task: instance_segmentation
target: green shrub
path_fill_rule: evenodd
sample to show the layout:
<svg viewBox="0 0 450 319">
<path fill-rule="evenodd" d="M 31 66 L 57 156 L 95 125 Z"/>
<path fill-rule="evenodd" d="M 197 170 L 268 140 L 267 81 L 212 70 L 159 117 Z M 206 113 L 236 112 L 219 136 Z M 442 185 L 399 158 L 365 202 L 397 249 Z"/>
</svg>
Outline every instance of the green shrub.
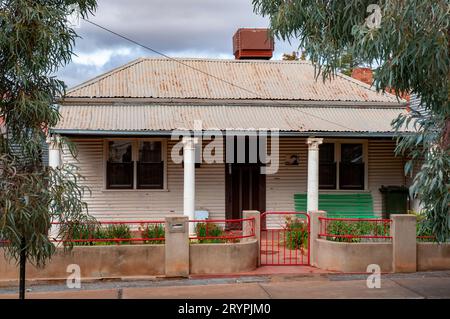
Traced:
<svg viewBox="0 0 450 319">
<path fill-rule="evenodd" d="M 298 218 L 286 217 L 286 238 L 285 245 L 290 249 L 306 249 L 308 246 L 308 226 L 306 221 Z"/>
<path fill-rule="evenodd" d="M 425 219 L 418 220 L 416 226 L 416 235 L 419 236 L 430 236 L 430 237 L 430 238 L 419 238 L 416 240 L 421 241 L 435 241 L 435 240 L 432 229 L 430 223 Z M 431 236 L 433 236 L 433 238 L 432 239 Z"/>
<path fill-rule="evenodd" d="M 333 235 L 339 235 L 337 236 L 353 234 L 356 235 L 356 232 L 357 228 L 356 223 L 351 223 L 343 221 L 330 221 L 327 225 L 327 233 Z M 327 237 L 328 241 L 329 240 L 340 242 L 360 242 L 360 238 L 356 238 L 336 237 Z"/>
<path fill-rule="evenodd" d="M 108 226 L 104 229 L 100 228 L 99 231 L 98 238 L 101 238 L 101 236 L 104 236 L 104 239 L 130 239 L 131 237 L 131 231 L 129 226 L 125 224 L 113 224 Z M 132 241 L 128 241 L 124 240 L 126 241 L 119 241 L 103 242 L 103 244 L 111 245 L 118 244 L 130 244 L 131 242 Z"/>
<path fill-rule="evenodd" d="M 206 239 L 200 239 L 203 237 L 218 237 L 223 236 L 224 231 L 223 231 L 221 227 L 215 224 L 211 223 L 197 223 L 195 229 L 196 234 L 199 239 L 198 240 L 199 243 L 222 243 L 226 242 L 226 240 L 218 238 Z"/>
<path fill-rule="evenodd" d="M 70 222 L 61 226 L 62 233 L 65 233 L 67 240 L 85 240 L 97 238 L 97 230 L 99 225 L 95 222 L 89 223 Z M 94 245 L 94 242 L 90 241 L 81 241 L 77 242 L 72 242 L 73 245 L 78 246 L 87 246 Z"/>
<path fill-rule="evenodd" d="M 63 227 L 67 227 L 66 232 L 68 240 L 89 240 L 87 241 L 77 242 L 73 242 L 73 245 L 78 246 L 104 245 L 125 244 L 129 244 L 131 241 L 95 241 L 92 239 L 127 239 L 131 238 L 131 233 L 130 229 L 128 225 L 110 225 L 106 227 L 102 227 L 99 223 L 94 222 L 92 223 L 83 224 L 79 223 L 69 223 Z"/>
<path fill-rule="evenodd" d="M 343 235 L 366 236 L 389 236 L 390 230 L 390 224 L 385 225 L 384 223 L 377 223 L 366 221 L 348 221 L 334 220 L 327 223 L 327 233 L 333 235 Z M 342 237 L 328 236 L 327 239 L 328 240 L 340 242 L 354 242 L 369 241 L 373 241 L 373 239 L 367 238 L 354 238 Z"/>
<path fill-rule="evenodd" d="M 165 230 L 164 225 L 158 224 L 152 224 L 145 226 L 145 227 L 142 231 L 142 238 L 165 238 Z M 166 241 L 162 240 L 145 240 L 144 243 L 147 244 L 162 244 Z"/>
</svg>

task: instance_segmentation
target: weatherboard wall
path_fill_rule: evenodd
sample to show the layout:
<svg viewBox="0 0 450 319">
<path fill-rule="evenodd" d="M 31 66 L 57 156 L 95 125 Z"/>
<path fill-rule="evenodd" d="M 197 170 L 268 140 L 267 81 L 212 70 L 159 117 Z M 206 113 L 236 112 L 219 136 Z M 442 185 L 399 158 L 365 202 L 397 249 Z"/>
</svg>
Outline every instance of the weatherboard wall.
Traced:
<svg viewBox="0 0 450 319">
<path fill-rule="evenodd" d="M 78 148 L 78 157 L 76 162 L 66 151 L 64 155 L 64 161 L 76 164 L 80 169 L 80 173 L 84 176 L 84 180 L 80 180 L 81 184 L 89 187 L 90 191 L 85 194 L 84 199 L 88 204 L 89 212 L 101 220 L 113 219 L 131 219 L 135 220 L 150 219 L 158 219 L 168 216 L 182 215 L 183 202 L 183 168 L 181 164 L 177 164 L 172 161 L 170 154 L 175 141 L 167 140 L 167 190 L 105 190 L 105 170 L 104 139 L 79 138 L 73 140 Z M 294 194 L 307 192 L 307 147 L 305 138 L 280 138 L 279 144 L 280 156 L 278 160 L 279 168 L 277 174 L 267 175 L 266 181 L 266 209 L 273 211 L 294 211 Z M 374 210 L 375 214 L 381 214 L 381 194 L 378 189 L 383 185 L 404 185 L 405 181 L 403 174 L 403 159 L 394 157 L 395 142 L 390 140 L 368 140 L 367 145 L 368 189 L 363 192 L 371 192 L 374 204 Z M 225 218 L 225 164 L 209 164 L 203 163 L 200 168 L 196 168 L 196 210 L 209 210 L 211 218 Z M 299 165 L 287 165 L 286 160 L 294 154 L 299 156 Z"/>
<path fill-rule="evenodd" d="M 74 163 L 80 168 L 80 173 L 86 178 L 79 183 L 89 187 L 91 192 L 85 194 L 84 198 L 88 205 L 89 213 L 100 219 L 131 219 L 135 220 L 150 219 L 158 219 L 168 216 L 174 216 L 182 214 L 183 200 L 183 169 L 182 164 L 176 164 L 170 158 L 170 151 L 175 142 L 168 140 L 167 181 L 167 190 L 106 190 L 104 176 L 104 139 L 79 139 L 74 141 L 78 149 L 77 163 L 68 153 L 64 155 L 66 161 Z M 225 169 L 223 164 L 207 164 L 196 170 L 196 197 L 197 209 L 209 210 L 211 218 L 223 218 L 225 209 L 225 187 L 223 182 Z"/>
</svg>

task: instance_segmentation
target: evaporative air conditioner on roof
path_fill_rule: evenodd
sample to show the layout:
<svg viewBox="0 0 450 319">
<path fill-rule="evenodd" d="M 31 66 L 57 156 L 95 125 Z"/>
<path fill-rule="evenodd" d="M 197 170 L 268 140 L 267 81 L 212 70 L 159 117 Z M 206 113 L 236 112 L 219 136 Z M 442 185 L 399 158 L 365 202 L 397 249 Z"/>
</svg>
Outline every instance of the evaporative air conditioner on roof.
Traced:
<svg viewBox="0 0 450 319">
<path fill-rule="evenodd" d="M 236 59 L 262 59 L 267 60 L 272 58 L 274 49 L 274 40 L 269 33 L 269 29 L 257 28 L 239 28 L 233 37 L 233 49 L 234 55 Z"/>
</svg>

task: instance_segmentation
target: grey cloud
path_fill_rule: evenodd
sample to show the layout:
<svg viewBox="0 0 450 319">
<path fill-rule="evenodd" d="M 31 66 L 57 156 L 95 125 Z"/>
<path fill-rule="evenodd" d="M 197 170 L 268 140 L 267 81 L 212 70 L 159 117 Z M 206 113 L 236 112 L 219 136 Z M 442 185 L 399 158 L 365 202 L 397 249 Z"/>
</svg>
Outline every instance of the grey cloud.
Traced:
<svg viewBox="0 0 450 319">
<path fill-rule="evenodd" d="M 119 0 L 100 0 L 96 15 L 90 18 L 92 21 L 107 27 L 121 34 L 131 37 L 139 42 L 155 47 L 160 50 L 167 51 L 185 50 L 195 48 L 199 50 L 209 50 L 219 52 L 231 51 L 231 38 L 236 29 L 243 26 L 266 27 L 268 24 L 266 19 L 256 15 L 252 11 L 251 0 L 154 0 L 150 1 L 136 0 L 123 1 Z M 85 22 L 82 22 L 82 26 L 79 30 L 79 34 L 85 39 L 78 44 L 80 50 L 91 49 L 93 45 L 105 47 L 115 47 L 123 45 L 123 40 Z"/>
<path fill-rule="evenodd" d="M 239 27 L 268 27 L 268 19 L 254 14 L 251 0 L 129 0 L 98 0 L 98 9 L 95 16 L 88 18 L 92 21 L 162 52 L 171 54 L 175 56 L 186 56 L 186 52 L 194 52 L 196 56 L 214 57 L 232 54 L 232 36 Z M 77 39 L 75 51 L 81 53 L 93 52 L 104 49 L 115 50 L 125 47 L 133 48 L 133 56 L 127 57 L 118 57 L 113 55 L 108 63 L 97 70 L 101 73 L 118 66 L 117 63 L 127 62 L 135 58 L 134 54 L 149 56 L 155 55 L 148 51 L 136 48 L 136 46 L 118 37 L 87 23 L 82 20 L 80 28 L 76 30 L 81 38 Z M 92 68 L 87 72 L 83 71 L 87 67 L 72 63 L 58 74 L 71 86 L 87 79 L 93 72 Z M 294 49 L 288 44 L 276 42 L 276 53 L 278 57 L 284 52 L 290 52 Z"/>
<path fill-rule="evenodd" d="M 114 54 L 110 57 L 109 61 L 100 67 L 96 67 L 91 65 L 85 65 L 72 62 L 65 67 L 59 70 L 58 77 L 65 81 L 65 84 L 70 88 L 82 83 L 83 82 L 91 79 L 99 75 L 131 61 L 145 55 L 141 50 L 133 50 L 130 54 L 126 56 L 122 55 Z"/>
</svg>

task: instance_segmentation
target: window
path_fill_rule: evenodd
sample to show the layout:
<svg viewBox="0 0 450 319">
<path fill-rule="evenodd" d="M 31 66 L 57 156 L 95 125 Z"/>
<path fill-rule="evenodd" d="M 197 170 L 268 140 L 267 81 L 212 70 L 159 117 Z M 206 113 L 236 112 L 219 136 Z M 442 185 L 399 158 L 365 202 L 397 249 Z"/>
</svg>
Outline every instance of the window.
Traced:
<svg viewBox="0 0 450 319">
<path fill-rule="evenodd" d="M 139 160 L 137 166 L 137 188 L 142 189 L 162 189 L 164 186 L 164 163 L 162 159 L 162 143 L 159 141 L 144 141 L 139 143 Z"/>
<path fill-rule="evenodd" d="M 107 152 L 108 156 L 106 166 L 106 189 L 164 189 L 164 175 L 163 142 L 150 140 L 133 140 L 121 141 L 107 141 Z"/>
<path fill-rule="evenodd" d="M 340 189 L 364 189 L 364 175 L 363 148 L 363 144 L 341 144 L 341 158 L 339 180 Z"/>
<path fill-rule="evenodd" d="M 336 172 L 335 151 L 335 147 L 334 143 L 325 143 L 319 146 L 319 189 L 336 189 Z"/>
<path fill-rule="evenodd" d="M 325 143 L 319 146 L 319 189 L 362 190 L 365 188 L 365 174 L 364 151 L 364 147 L 362 143 Z"/>
<path fill-rule="evenodd" d="M 107 188 L 112 189 L 133 189 L 133 172 L 132 149 L 132 143 L 127 141 L 124 142 L 120 141 L 111 141 L 108 143 L 109 155 L 107 165 Z"/>
</svg>

